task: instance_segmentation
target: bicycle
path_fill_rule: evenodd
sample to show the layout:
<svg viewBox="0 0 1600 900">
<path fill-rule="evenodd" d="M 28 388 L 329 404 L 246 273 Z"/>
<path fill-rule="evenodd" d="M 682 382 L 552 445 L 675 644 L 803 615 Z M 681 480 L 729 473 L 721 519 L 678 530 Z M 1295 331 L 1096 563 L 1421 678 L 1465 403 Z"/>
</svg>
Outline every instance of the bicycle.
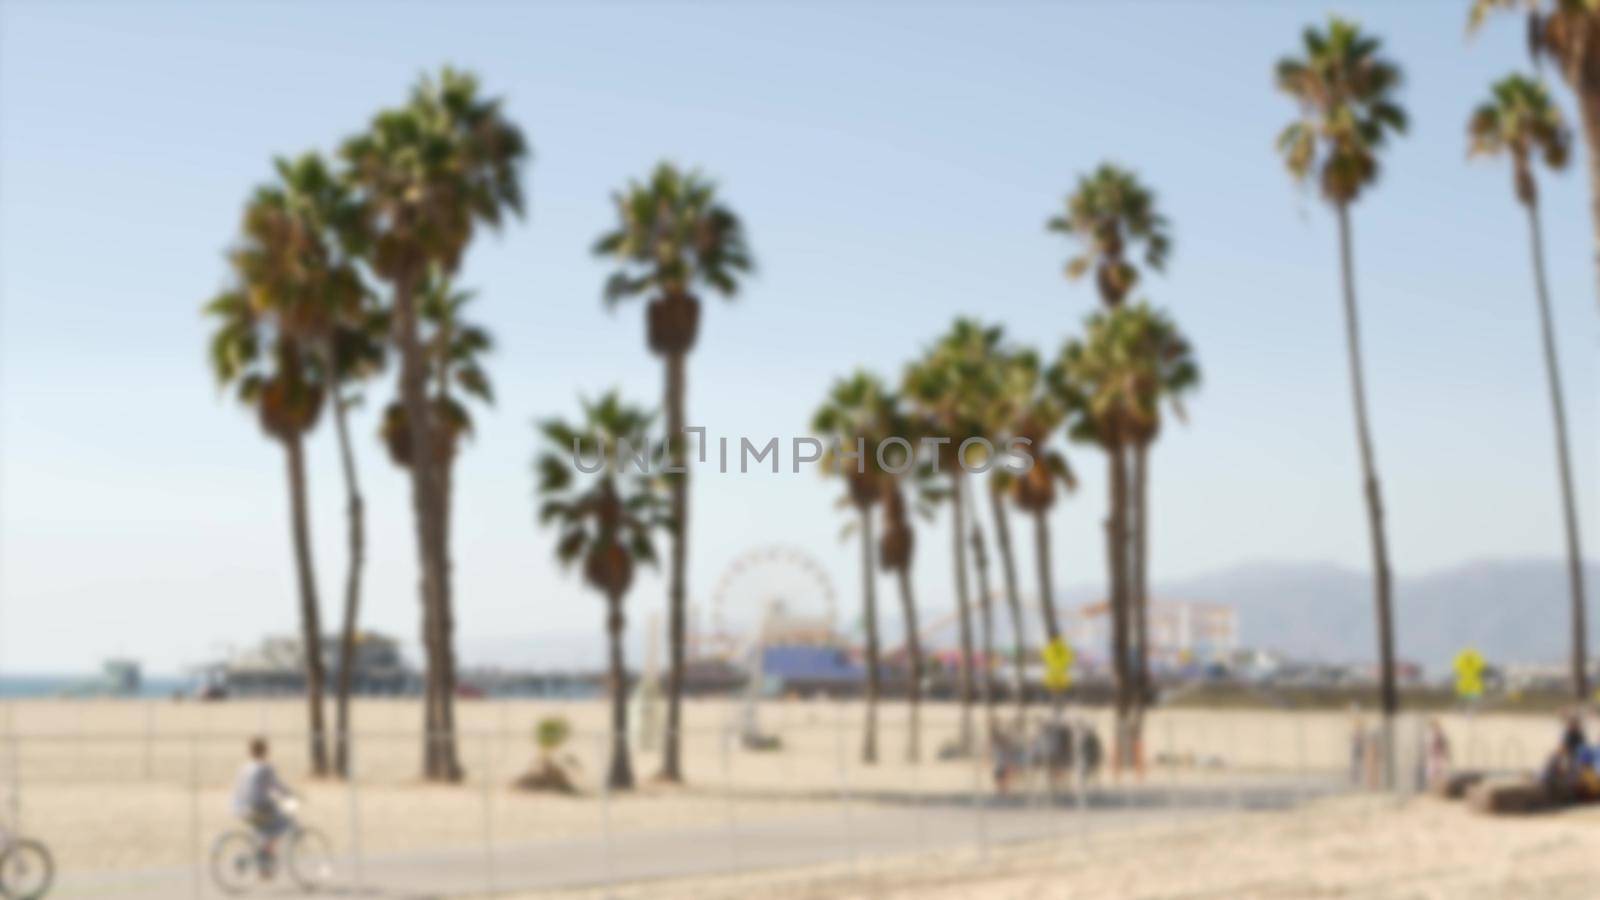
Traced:
<svg viewBox="0 0 1600 900">
<path fill-rule="evenodd" d="M 47 848 L 40 842 L 14 835 L 0 828 L 0 897 L 9 900 L 38 900 L 46 896 L 53 883 L 54 873 L 54 862 Z"/>
<path fill-rule="evenodd" d="M 314 891 L 329 886 L 334 873 L 334 857 L 331 840 L 320 831 L 300 824 L 297 817 L 298 803 L 288 798 L 279 807 L 289 822 L 287 830 L 276 841 L 278 850 L 269 856 L 264 838 L 254 830 L 238 829 L 225 832 L 215 840 L 211 853 L 212 876 L 220 889 L 229 894 L 243 894 L 253 887 L 271 882 L 281 868 L 304 891 Z"/>
</svg>

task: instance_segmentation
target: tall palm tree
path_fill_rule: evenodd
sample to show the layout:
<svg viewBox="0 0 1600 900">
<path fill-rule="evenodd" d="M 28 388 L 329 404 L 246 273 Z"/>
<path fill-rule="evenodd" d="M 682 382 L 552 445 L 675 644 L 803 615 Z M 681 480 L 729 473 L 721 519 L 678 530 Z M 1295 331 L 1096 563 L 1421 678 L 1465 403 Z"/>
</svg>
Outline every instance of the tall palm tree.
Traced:
<svg viewBox="0 0 1600 900">
<path fill-rule="evenodd" d="M 1012 629 L 1011 661 L 1012 659 L 1016 726 L 1021 727 L 1025 712 L 1026 694 L 1026 625 L 1023 617 L 1014 550 L 1004 498 L 1009 489 L 1010 471 L 1007 464 L 1016 465 L 1009 453 L 999 452 L 986 480 L 1000 564 L 1004 598 Z M 1016 356 L 1026 356 L 1026 350 L 1007 353 L 998 363 L 1000 369 L 996 399 L 986 420 L 986 428 L 992 445 L 1009 447 L 1019 404 L 1024 402 L 1015 385 Z"/>
<path fill-rule="evenodd" d="M 1133 328 L 1140 307 L 1119 306 L 1090 316 L 1083 337 L 1067 341 L 1055 371 L 1076 413 L 1069 425 L 1073 439 L 1100 445 L 1110 461 L 1108 511 L 1106 522 L 1112 668 L 1114 680 L 1115 732 L 1114 758 L 1119 766 L 1131 763 L 1137 710 L 1133 664 L 1133 625 L 1129 609 L 1129 481 L 1127 449 L 1131 442 L 1130 431 L 1142 405 Z"/>
<path fill-rule="evenodd" d="M 866 717 L 862 753 L 864 763 L 877 762 L 877 706 L 881 691 L 881 661 L 873 559 L 874 543 L 871 509 L 882 499 L 891 480 L 877 462 L 879 443 L 895 435 L 894 398 L 875 375 L 860 370 L 848 378 L 836 380 L 821 407 L 815 413 L 810 427 L 827 443 L 823 458 L 823 471 L 843 479 L 848 489 L 844 502 L 856 512 L 861 545 L 863 621 L 866 633 Z"/>
<path fill-rule="evenodd" d="M 1577 700 L 1588 699 L 1586 649 L 1586 614 L 1578 518 L 1572 480 L 1564 404 L 1551 308 L 1546 282 L 1538 208 L 1539 200 L 1534 168 L 1540 158 L 1553 169 L 1563 168 L 1570 154 L 1571 134 L 1542 84 L 1515 73 L 1493 84 L 1491 98 L 1473 111 L 1468 124 L 1470 154 L 1491 156 L 1508 155 L 1512 161 L 1514 194 L 1528 215 L 1536 296 L 1540 317 L 1543 349 L 1554 420 L 1559 481 L 1563 505 L 1571 597 L 1571 652 L 1572 682 Z"/>
<path fill-rule="evenodd" d="M 1012 676 L 1016 722 L 1020 726 L 1024 715 L 1027 697 L 1026 662 L 1027 630 L 1022 607 L 1019 583 L 1008 515 L 1004 501 L 1007 491 L 1005 484 L 1007 475 L 998 469 L 989 474 L 988 491 L 1002 576 L 1003 594 L 1011 627 L 1012 636 L 1010 656 L 1013 668 Z"/>
<path fill-rule="evenodd" d="M 493 390 L 480 358 L 493 350 L 493 339 L 486 329 L 463 319 L 463 310 L 476 296 L 473 291 L 457 290 L 446 273 L 434 268 L 419 290 L 419 313 L 425 330 L 421 335 L 431 406 L 434 412 L 432 451 L 438 479 L 438 524 L 442 558 L 447 574 L 450 569 L 450 534 L 453 487 L 453 467 L 463 437 L 471 435 L 472 423 L 466 400 L 493 404 Z M 409 421 L 404 403 L 393 403 L 386 410 L 381 433 L 393 460 L 402 467 L 409 465 Z M 442 604 L 440 630 L 447 634 L 453 630 L 453 605 Z M 443 584 L 445 598 L 450 598 L 448 577 Z"/>
<path fill-rule="evenodd" d="M 603 295 L 608 306 L 646 295 L 647 340 L 651 351 L 664 359 L 667 443 L 671 464 L 672 517 L 675 522 L 669 573 L 669 640 L 670 670 L 667 729 L 661 779 L 682 781 L 681 738 L 687 611 L 688 475 L 685 454 L 686 359 L 696 342 L 701 309 L 695 288 L 703 288 L 728 298 L 736 296 L 741 276 L 753 269 L 753 262 L 739 218 L 718 199 L 714 183 L 695 171 L 684 172 L 663 161 L 644 182 L 631 182 L 614 197 L 618 220 L 615 228 L 598 238 L 593 251 L 618 263 L 606 284 Z"/>
<path fill-rule="evenodd" d="M 293 159 L 274 160 L 275 180 L 258 188 L 246 208 L 242 225 L 243 239 L 231 254 L 231 264 L 248 291 L 248 300 L 257 313 L 269 315 L 282 333 L 316 363 L 331 401 L 344 465 L 350 547 L 345 596 L 346 639 L 359 609 L 363 530 L 359 491 L 349 448 L 345 384 L 369 376 L 382 361 L 368 346 L 365 351 L 352 339 L 375 315 L 354 257 L 361 250 L 358 209 L 345 186 L 319 154 L 307 153 Z M 334 769 L 341 775 L 346 772 L 348 717 L 348 665 L 341 665 L 338 686 Z M 308 639 L 307 654 L 315 657 L 319 676 L 324 661 L 320 630 Z M 322 742 L 320 696 L 316 705 L 316 741 Z"/>
<path fill-rule="evenodd" d="M 1026 701 L 1026 639 L 1011 555 L 1006 497 L 1033 519 L 1035 534 L 1035 551 L 1041 619 L 1050 643 L 1063 637 L 1054 599 L 1048 515 L 1055 502 L 1057 482 L 1070 492 L 1077 484 L 1064 455 L 1048 445 L 1050 436 L 1063 425 L 1066 414 L 1064 402 L 1053 388 L 1035 352 L 1026 349 L 1012 353 L 1005 363 L 1002 385 L 1003 402 L 995 405 L 995 435 L 999 442 L 1026 441 L 1026 459 L 1005 455 L 990 475 L 991 500 L 1015 632 L 1015 663 L 1018 689 L 1017 712 L 1020 721 Z"/>
<path fill-rule="evenodd" d="M 1070 259 L 1065 270 L 1068 279 L 1078 279 L 1093 270 L 1101 299 L 1108 308 L 1120 305 L 1139 280 L 1139 268 L 1128 258 L 1134 249 L 1142 249 L 1144 266 L 1154 271 L 1162 271 L 1172 248 L 1168 222 L 1156 207 L 1155 195 L 1130 171 L 1105 162 L 1090 174 L 1082 177 L 1066 200 L 1064 212 L 1047 220 L 1047 230 L 1063 234 L 1079 243 L 1082 250 Z"/>
<path fill-rule="evenodd" d="M 387 315 L 381 310 L 369 310 L 358 320 L 342 324 L 335 329 L 328 353 L 335 425 L 346 492 L 348 559 L 344 610 L 340 634 L 339 667 L 336 674 L 335 741 L 334 770 L 342 777 L 349 778 L 351 762 L 351 699 L 359 638 L 361 585 L 365 558 L 365 510 L 348 423 L 349 410 L 361 402 L 362 385 L 383 369 L 389 325 Z"/>
<path fill-rule="evenodd" d="M 964 754 L 973 751 L 972 701 L 982 700 L 987 709 L 994 704 L 994 692 L 976 680 L 973 625 L 966 561 L 974 528 L 981 528 L 968 499 L 968 468 L 989 468 L 995 461 L 985 459 L 993 406 L 1002 400 L 1003 361 L 1006 357 L 1005 330 L 970 319 L 959 319 L 903 373 L 901 392 L 912 408 L 922 442 L 933 442 L 934 452 L 928 462 L 947 483 L 938 498 L 949 498 L 952 515 L 952 557 L 955 563 L 955 602 L 960 650 L 960 702 L 963 720 L 958 743 Z"/>
<path fill-rule="evenodd" d="M 908 366 L 903 377 L 902 392 L 919 418 L 919 434 L 938 443 L 932 461 L 936 471 L 948 479 L 948 496 L 952 505 L 954 578 L 961 660 L 959 697 L 961 708 L 959 747 L 964 753 L 974 750 L 971 708 L 977 692 L 973 628 L 966 563 L 970 534 L 976 523 L 969 523 L 963 453 L 973 442 L 988 439 L 986 424 L 990 408 L 1000 394 L 1000 361 L 1003 356 L 1003 329 L 959 318 L 947 333 L 929 347 L 921 359 Z M 968 448 L 966 463 L 976 466 L 984 462 L 981 449 L 975 454 Z"/>
<path fill-rule="evenodd" d="M 205 312 L 218 322 L 209 347 L 210 365 L 220 385 L 232 387 L 240 401 L 254 408 L 263 431 L 284 447 L 287 464 L 291 531 L 299 602 L 309 721 L 309 747 L 312 772 L 320 776 L 328 772 L 323 698 L 325 681 L 320 635 L 321 626 L 307 504 L 307 478 L 304 457 L 303 437 L 314 427 L 326 395 L 325 374 L 317 364 L 317 354 L 300 343 L 269 308 L 259 308 L 252 295 L 259 295 L 259 285 L 245 285 L 218 295 L 206 305 Z"/>
<path fill-rule="evenodd" d="M 926 513 L 927 499 L 936 489 L 931 487 L 930 470 L 919 464 L 912 474 L 899 475 L 885 482 L 882 492 L 882 510 L 883 532 L 879 544 L 879 562 L 883 569 L 895 573 L 901 601 L 907 663 L 909 722 L 906 753 L 908 761 L 919 762 L 921 753 L 921 731 L 920 714 L 923 672 L 923 665 L 917 605 L 912 577 L 912 566 L 915 549 L 915 529 L 910 515 L 914 507 Z M 906 495 L 908 488 L 918 499 L 908 500 Z M 909 431 L 901 431 L 902 436 L 909 436 Z"/>
<path fill-rule="evenodd" d="M 482 98 L 474 75 L 446 67 L 435 77 L 423 77 L 404 106 L 379 112 L 365 132 L 347 140 L 341 151 L 362 204 L 363 228 L 371 269 L 391 287 L 394 341 L 400 356 L 400 393 L 412 447 L 427 448 L 436 432 L 427 384 L 428 370 L 420 335 L 419 294 L 433 266 L 453 274 L 479 226 L 498 228 L 509 214 L 520 215 L 524 203 L 520 179 L 529 148 L 520 130 L 505 117 L 499 100 Z M 442 473 L 436 465 L 409 466 L 420 562 L 424 644 L 429 659 L 424 728 L 424 774 L 431 779 L 458 780 L 461 775 L 454 730 L 455 673 L 452 635 L 448 632 L 449 574 L 444 539 Z M 417 453 L 419 459 L 437 459 L 435 452 Z"/>
<path fill-rule="evenodd" d="M 979 626 L 982 648 L 979 686 L 984 705 L 986 734 L 991 747 L 998 741 L 1000 732 L 995 699 L 997 693 L 993 669 L 995 654 L 995 644 L 992 602 L 993 598 L 988 577 L 988 559 L 981 528 L 974 524 L 970 537 L 979 598 Z"/>
<path fill-rule="evenodd" d="M 1282 58 L 1275 68 L 1275 84 L 1299 104 L 1301 116 L 1282 131 L 1276 143 L 1295 179 L 1317 181 L 1323 198 L 1334 208 L 1338 220 L 1345 329 L 1358 443 L 1372 549 L 1384 727 L 1386 780 L 1393 781 L 1392 719 L 1398 708 L 1395 665 L 1390 568 L 1381 493 L 1367 409 L 1352 258 L 1349 211 L 1352 204 L 1379 176 L 1378 154 L 1392 134 L 1403 133 L 1407 118 L 1395 98 L 1402 78 L 1399 67 L 1381 55 L 1381 42 L 1347 21 L 1333 17 L 1325 30 L 1310 26 L 1304 31 L 1302 55 Z"/>
<path fill-rule="evenodd" d="M 1185 414 L 1184 397 L 1198 385 L 1200 374 L 1189 343 L 1169 317 L 1142 304 L 1133 308 L 1128 338 L 1132 344 L 1131 364 L 1135 367 L 1140 402 L 1130 419 L 1126 434 L 1132 446 L 1130 581 L 1135 688 L 1140 708 L 1154 696 L 1149 654 L 1148 538 L 1149 528 L 1148 501 L 1149 452 L 1161 431 L 1163 404 L 1171 407 L 1181 421 Z M 1142 724 L 1136 715 L 1135 738 Z"/>
<path fill-rule="evenodd" d="M 1169 223 L 1158 208 L 1155 195 L 1133 172 L 1106 162 L 1090 174 L 1082 177 L 1066 200 L 1064 212 L 1047 221 L 1047 230 L 1065 235 L 1079 246 L 1079 252 L 1068 261 L 1065 275 L 1074 281 L 1093 270 L 1102 306 L 1110 311 L 1120 308 L 1141 277 L 1140 267 L 1131 260 L 1135 251 L 1141 251 L 1144 268 L 1162 272 L 1173 247 Z M 1105 524 L 1107 534 L 1108 602 L 1113 628 L 1113 669 L 1118 708 L 1125 719 L 1145 698 L 1138 694 L 1132 642 L 1136 638 L 1133 557 L 1130 541 L 1136 526 L 1128 509 L 1120 507 L 1109 510 Z M 1135 466 L 1129 457 L 1131 445 L 1117 432 L 1096 441 L 1107 452 L 1108 478 L 1113 501 L 1124 503 L 1140 494 Z M 1119 735 L 1119 746 L 1129 743 L 1130 735 Z M 1039 499 L 1054 499 L 1049 493 Z"/>
<path fill-rule="evenodd" d="M 257 190 L 245 220 L 246 241 L 233 255 L 234 266 L 252 286 L 254 302 L 271 308 L 297 340 L 315 352 L 326 376 L 346 492 L 348 556 L 336 695 L 334 771 L 342 776 L 349 774 L 349 704 L 364 559 L 364 507 L 349 436 L 348 411 L 362 382 L 374 376 L 384 364 L 381 330 L 385 322 L 359 272 L 355 258 L 362 249 L 358 207 L 346 185 L 319 154 L 307 153 L 297 158 L 275 160 L 276 181 Z"/>
<path fill-rule="evenodd" d="M 1474 30 L 1493 10 L 1527 9 L 1529 46 L 1536 59 L 1549 57 L 1578 98 L 1581 121 L 1587 147 L 1597 271 L 1600 272 L 1600 0 L 1473 0 L 1469 22 Z"/>
<path fill-rule="evenodd" d="M 557 557 L 566 566 L 581 562 L 584 581 L 605 596 L 611 700 L 611 758 L 606 782 L 613 789 L 630 789 L 634 783 L 627 741 L 627 673 L 624 661 L 625 601 L 637 563 L 656 564 L 653 536 L 656 529 L 671 527 L 660 477 L 641 469 L 616 450 L 622 442 L 633 448 L 651 448 L 650 426 L 654 416 L 626 403 L 613 391 L 593 403 L 584 403 L 583 421 L 573 424 L 551 419 L 540 426 L 546 444 L 535 465 L 539 494 L 544 498 L 538 516 L 541 524 L 558 528 Z M 579 470 L 579 457 L 587 469 L 595 458 L 604 461 L 592 475 Z"/>
<path fill-rule="evenodd" d="M 440 559 L 447 575 L 450 571 L 453 468 L 464 438 L 471 435 L 473 424 L 466 400 L 493 403 L 492 385 L 479 357 L 493 350 L 492 338 L 486 329 L 463 319 L 464 308 L 476 295 L 470 291 L 458 290 L 441 270 L 434 268 L 419 290 L 419 313 L 425 329 L 421 334 L 432 418 L 431 459 L 436 470 L 438 497 L 436 511 Z M 404 470 L 413 465 L 410 422 L 405 404 L 397 401 L 386 407 L 379 432 L 394 463 Z M 446 602 L 439 605 L 435 627 L 438 633 L 449 636 L 454 630 L 453 604 Z M 449 577 L 443 580 L 444 599 L 449 600 Z M 453 653 L 448 659 L 453 666 Z"/>
</svg>

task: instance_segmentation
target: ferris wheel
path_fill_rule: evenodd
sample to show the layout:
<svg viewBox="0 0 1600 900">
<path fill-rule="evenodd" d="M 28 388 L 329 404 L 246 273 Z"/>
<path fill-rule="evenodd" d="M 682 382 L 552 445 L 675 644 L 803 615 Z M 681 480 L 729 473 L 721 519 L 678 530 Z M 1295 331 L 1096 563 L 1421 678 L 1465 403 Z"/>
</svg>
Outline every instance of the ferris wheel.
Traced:
<svg viewBox="0 0 1600 900">
<path fill-rule="evenodd" d="M 837 624 L 836 591 L 825 569 L 808 553 L 792 546 L 772 545 L 748 550 L 730 563 L 715 585 L 711 605 L 711 633 L 703 637 L 704 650 L 726 657 L 736 655 L 743 646 L 776 638 L 806 642 L 822 642 L 832 639 Z"/>
</svg>

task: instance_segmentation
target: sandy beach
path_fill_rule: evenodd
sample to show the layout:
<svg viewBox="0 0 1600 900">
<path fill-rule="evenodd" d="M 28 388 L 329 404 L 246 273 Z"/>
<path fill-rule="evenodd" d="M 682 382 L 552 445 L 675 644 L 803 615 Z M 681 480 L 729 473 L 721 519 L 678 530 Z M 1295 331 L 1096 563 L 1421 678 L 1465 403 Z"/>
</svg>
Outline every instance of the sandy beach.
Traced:
<svg viewBox="0 0 1600 900">
<path fill-rule="evenodd" d="M 760 894 L 773 900 L 867 900 L 1016 900 L 1072 897 L 1223 898 L 1230 900 L 1299 900 L 1328 897 L 1380 900 L 1457 900 L 1464 899 L 1587 900 L 1596 896 L 1594 860 L 1600 852 L 1600 809 L 1577 810 L 1533 819 L 1489 818 L 1436 798 L 1409 799 L 1351 798 L 1323 801 L 1297 812 L 1225 816 L 1199 824 L 1149 826 L 1084 839 L 1073 838 L 994 849 L 986 857 L 977 851 L 885 861 L 864 874 L 842 865 L 738 877 L 659 882 L 628 896 L 723 900 Z M 521 894 L 518 898 L 567 897 L 598 900 L 605 891 Z"/>
<path fill-rule="evenodd" d="M 905 761 L 905 707 L 885 704 L 877 765 L 860 763 L 862 709 L 857 704 L 787 701 L 761 704 L 759 725 L 783 742 L 780 751 L 751 752 L 730 739 L 739 704 L 697 701 L 688 707 L 689 784 L 669 787 L 649 781 L 658 759 L 646 750 L 634 756 L 643 785 L 631 794 L 609 796 L 598 785 L 606 748 L 601 704 L 480 701 L 462 703 L 462 749 L 469 771 L 463 785 L 427 785 L 417 778 L 419 709 L 412 701 L 364 701 L 357 706 L 358 761 L 355 785 L 306 778 L 301 702 L 21 701 L 8 708 L 13 734 L 0 774 L 24 831 L 50 844 L 68 889 L 114 894 L 146 873 L 194 870 L 217 834 L 231 826 L 228 791 L 248 735 L 269 734 L 282 772 L 306 795 L 303 818 L 328 834 L 340 852 L 374 861 L 439 859 L 438 872 L 462 870 L 440 884 L 439 896 L 543 881 L 552 867 L 527 861 L 561 846 L 600 848 L 624 858 L 559 882 L 567 889 L 606 879 L 650 887 L 642 896 L 734 896 L 757 882 L 781 897 L 861 896 L 918 897 L 1145 896 L 1583 896 L 1555 890 L 1600 846 L 1600 817 L 1583 812 L 1530 820 L 1491 819 L 1426 798 L 1321 795 L 1346 781 L 1351 718 L 1341 713 L 1189 709 L 1157 712 L 1147 726 L 1150 766 L 1143 779 L 1101 777 L 1089 787 L 1089 809 L 1076 817 L 1074 785 L 1024 777 L 1006 798 L 996 798 L 986 765 L 976 760 L 936 760 L 935 751 L 958 732 L 958 709 L 948 704 L 925 709 L 924 760 L 915 766 Z M 1442 719 L 1461 761 L 1498 769 L 1531 768 L 1553 733 L 1551 721 L 1539 716 L 1447 716 Z M 533 759 L 532 726 L 544 715 L 566 715 L 576 731 L 569 747 L 582 795 L 529 794 L 510 787 Z M 792 834 L 805 865 L 781 866 L 775 828 Z M 1289 809 L 1243 813 L 1266 783 Z M 696 863 L 668 841 L 690 835 Z M 1103 710 L 1071 710 L 1103 730 Z M 1458 886 L 1456 893 L 1430 893 L 1435 883 Z M 868 849 L 843 858 L 852 840 Z"/>
</svg>

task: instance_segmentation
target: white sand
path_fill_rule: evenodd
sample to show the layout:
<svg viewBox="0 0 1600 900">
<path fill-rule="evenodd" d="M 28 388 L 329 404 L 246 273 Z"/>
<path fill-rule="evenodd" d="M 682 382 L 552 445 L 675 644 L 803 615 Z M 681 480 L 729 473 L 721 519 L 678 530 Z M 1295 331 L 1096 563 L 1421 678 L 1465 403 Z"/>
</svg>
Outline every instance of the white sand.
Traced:
<svg viewBox="0 0 1600 900">
<path fill-rule="evenodd" d="M 222 703 L 36 701 L 11 706 L 19 759 L 0 746 L 0 814 L 17 779 L 23 831 L 48 841 L 64 871 L 97 872 L 188 865 L 229 822 L 227 790 L 249 734 L 268 732 L 286 777 L 306 787 L 306 816 L 344 849 L 357 839 L 369 855 L 480 846 L 487 835 L 503 844 L 598 835 L 603 823 L 596 778 L 605 770 L 604 708 L 598 703 L 462 702 L 459 707 L 467 784 L 425 785 L 417 778 L 420 710 L 415 701 L 364 701 L 357 706 L 358 780 L 354 795 L 343 783 L 306 781 L 302 702 Z M 1190 819 L 1162 830 L 1159 839 L 1106 832 L 1081 843 L 1004 850 L 982 865 L 962 853 L 910 865 L 871 860 L 867 879 L 826 866 L 795 873 L 652 886 L 643 896 L 748 896 L 754 882 L 773 897 L 1038 897 L 1600 896 L 1600 880 L 1564 895 L 1567 876 L 1600 857 L 1600 817 L 1579 813 L 1534 820 L 1491 820 L 1427 800 L 1379 807 L 1370 802 L 1330 801 L 1310 812 L 1258 814 L 1202 826 Z M 659 760 L 653 751 L 635 754 L 643 789 L 608 804 L 612 833 L 804 814 L 833 808 L 843 788 L 854 795 L 958 794 L 988 782 L 973 762 L 933 762 L 933 751 L 956 733 L 957 710 L 946 704 L 925 710 L 924 762 L 905 764 L 904 706 L 884 704 L 878 766 L 859 764 L 861 707 L 817 701 L 764 704 L 761 725 L 785 740 L 781 753 L 750 753 L 724 740 L 734 704 L 699 701 L 688 708 L 687 788 L 648 784 Z M 1220 769 L 1153 767 L 1148 777 L 1155 785 L 1201 783 L 1247 771 L 1335 776 L 1347 767 L 1350 719 L 1344 714 L 1183 710 L 1154 714 L 1146 733 L 1150 753 L 1213 761 Z M 1556 727 L 1542 716 L 1447 717 L 1458 757 L 1497 767 L 1533 767 Z M 569 750 L 580 759 L 585 797 L 530 796 L 507 787 L 534 755 L 530 732 L 538 716 L 566 714 L 579 731 Z"/>
<path fill-rule="evenodd" d="M 984 859 L 975 851 L 878 863 L 862 874 L 841 865 L 734 877 L 658 882 L 622 896 L 703 900 L 731 900 L 759 895 L 767 900 L 958 900 L 1056 900 L 1060 898 L 1213 898 L 1221 900 L 1299 900 L 1324 897 L 1423 900 L 1591 900 L 1600 895 L 1600 809 L 1577 810 L 1538 818 L 1508 819 L 1477 815 L 1456 804 L 1425 797 L 1401 801 L 1368 797 L 1322 801 L 1303 811 L 1226 816 L 1200 825 L 1160 826 L 998 849 Z M 547 897 L 599 900 L 604 891 L 520 894 L 519 900 Z"/>
</svg>

